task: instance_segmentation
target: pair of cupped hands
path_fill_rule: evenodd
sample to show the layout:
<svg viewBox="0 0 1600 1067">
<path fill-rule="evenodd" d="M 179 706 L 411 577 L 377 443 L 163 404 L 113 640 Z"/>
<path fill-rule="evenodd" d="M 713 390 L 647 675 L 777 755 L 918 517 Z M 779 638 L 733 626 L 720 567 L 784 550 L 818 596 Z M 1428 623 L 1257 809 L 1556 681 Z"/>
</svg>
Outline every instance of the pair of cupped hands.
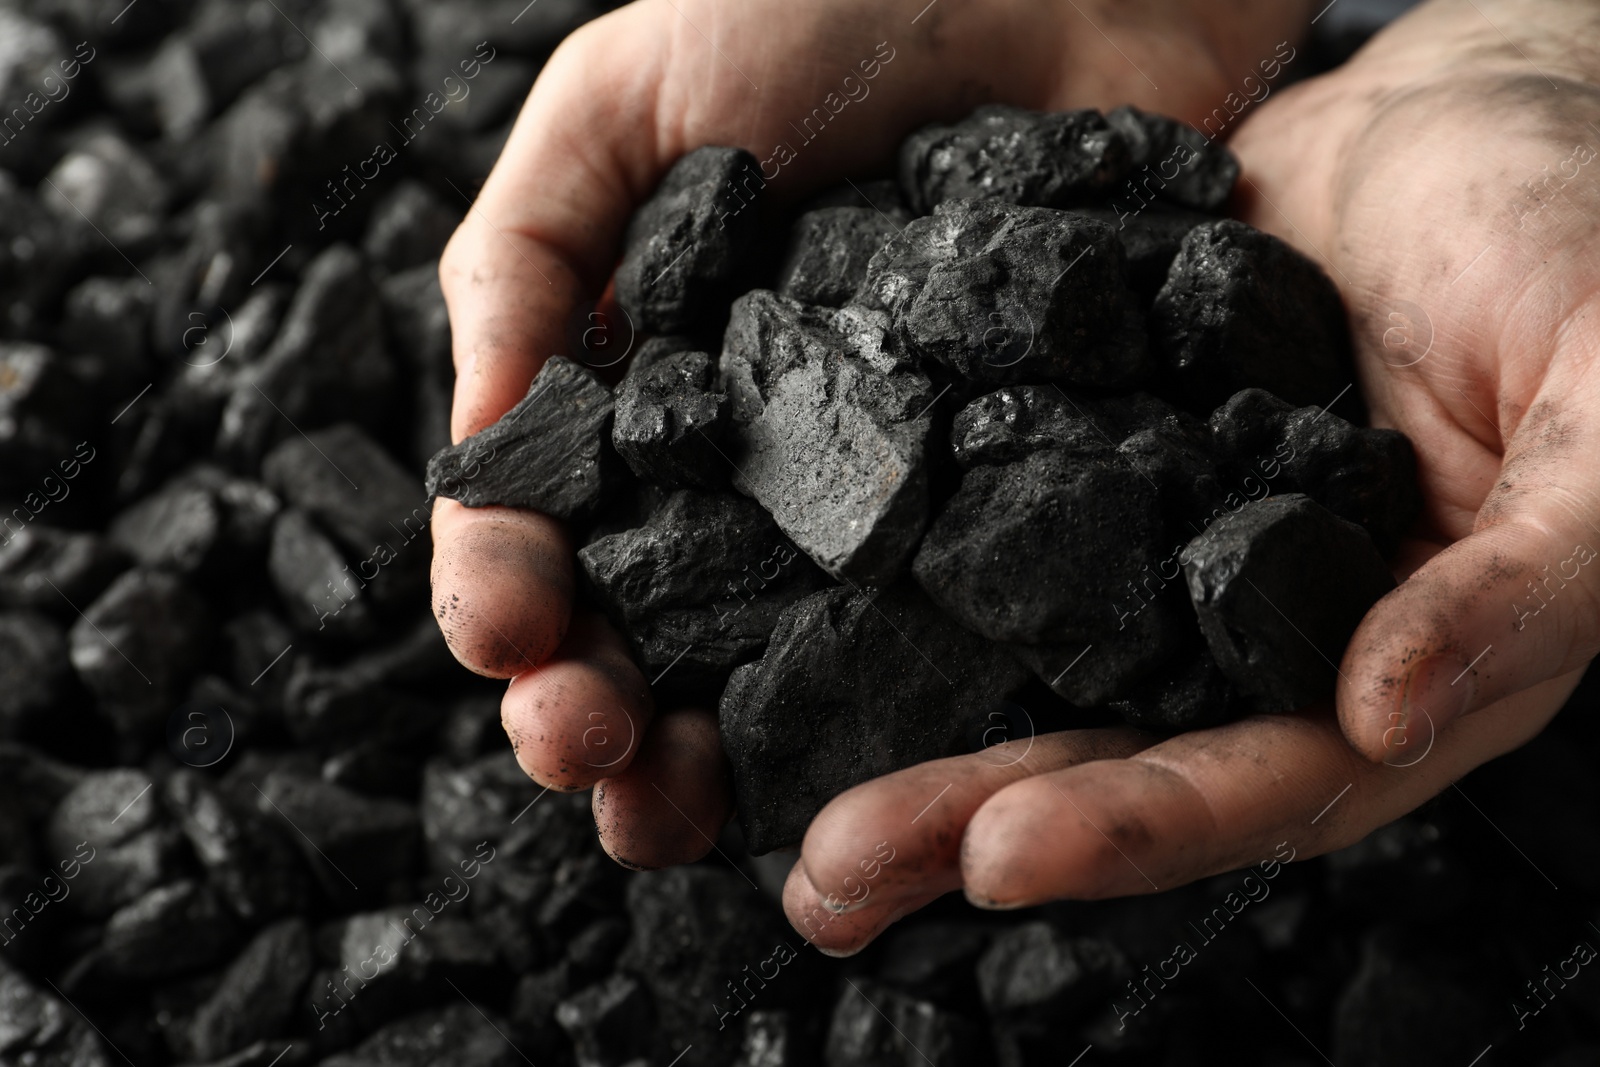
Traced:
<svg viewBox="0 0 1600 1067">
<path fill-rule="evenodd" d="M 849 789 L 815 817 L 783 892 L 789 918 L 823 952 L 852 953 L 902 916 L 957 888 L 986 909 L 1151 892 L 1277 856 L 1309 857 L 1348 845 L 1540 732 L 1574 688 L 1600 636 L 1600 477 L 1600 157 L 1600 11 L 1588 0 L 1432 0 L 1392 25 L 1340 69 L 1285 87 L 1321 0 L 934 0 L 810 0 L 639 0 L 576 31 L 547 62 L 488 181 L 440 261 L 457 371 L 452 430 L 457 439 L 486 427 L 519 400 L 549 354 L 564 352 L 575 309 L 605 289 L 628 217 L 677 157 L 704 144 L 744 146 L 762 160 L 863 61 L 893 53 L 862 96 L 785 161 L 769 192 L 795 200 L 851 176 L 888 170 L 902 136 L 927 121 L 956 119 L 985 101 L 1049 110 L 1131 104 L 1225 132 L 1244 169 L 1232 211 L 1317 260 L 1340 287 L 1354 327 L 1357 382 L 1375 424 L 1405 431 L 1416 445 L 1425 512 L 1396 560 L 1400 586 L 1371 609 L 1342 657 L 1335 704 L 1160 739 L 1122 727 L 1052 733 L 910 768 Z M 475 672 L 509 680 L 502 718 L 521 765 L 540 784 L 563 791 L 594 787 L 593 812 L 604 848 L 625 865 L 652 869 L 705 856 L 734 807 L 713 708 L 659 708 L 620 635 L 573 603 L 575 547 L 559 522 L 535 513 L 438 501 L 434 521 L 433 606 L 453 652 Z"/>
</svg>

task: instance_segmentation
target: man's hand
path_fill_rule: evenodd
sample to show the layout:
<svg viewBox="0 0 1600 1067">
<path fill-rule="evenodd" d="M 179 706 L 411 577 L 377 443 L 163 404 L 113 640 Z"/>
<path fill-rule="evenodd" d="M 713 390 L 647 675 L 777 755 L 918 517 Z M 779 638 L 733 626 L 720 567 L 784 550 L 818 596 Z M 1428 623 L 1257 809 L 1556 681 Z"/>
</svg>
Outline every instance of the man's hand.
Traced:
<svg viewBox="0 0 1600 1067">
<path fill-rule="evenodd" d="M 1347 66 L 1268 100 L 1238 132 L 1244 218 L 1318 258 L 1341 288 L 1355 324 L 1359 381 L 1377 425 L 1401 428 L 1416 444 L 1426 508 L 1419 538 L 1402 548 L 1402 584 L 1366 617 L 1341 663 L 1336 710 L 1255 718 L 1149 745 L 1130 731 L 1060 733 L 910 769 L 839 796 L 815 820 L 785 894 L 791 920 L 826 951 L 855 951 L 900 915 L 955 887 L 990 908 L 1147 892 L 1274 857 L 1306 857 L 1348 845 L 1540 731 L 1562 704 L 1600 643 L 1600 249 L 1600 14 L 1588 0 L 1435 0 L 1385 32 Z M 858 862 L 878 839 L 891 842 L 896 858 L 864 884 Z"/>
<path fill-rule="evenodd" d="M 773 180 L 774 192 L 790 198 L 855 174 L 886 169 L 900 139 L 922 122 L 958 117 L 980 103 L 998 99 L 1041 108 L 1110 107 L 1127 102 L 1197 122 L 1307 17 L 1308 0 L 1150 0 L 1137 6 L 1106 0 L 1042 4 L 1018 0 L 896 0 L 886 3 L 678 0 L 642 0 L 583 27 L 552 55 L 515 125 L 503 154 L 440 262 L 458 376 L 451 429 L 457 440 L 491 423 L 517 402 L 549 354 L 566 352 L 568 325 L 580 301 L 600 294 L 615 264 L 620 235 L 630 214 L 678 156 L 705 144 L 743 146 L 762 160 L 865 59 L 880 59 L 880 74 Z M 654 867 L 702 856 L 728 816 L 732 803 L 713 713 L 691 709 L 655 716 L 649 688 L 617 635 L 596 618 L 572 619 L 573 547 L 559 523 L 541 515 L 499 508 L 471 509 L 440 499 L 434 517 L 433 603 L 456 657 L 479 674 L 513 679 L 503 702 L 503 719 L 524 770 L 553 789 L 595 787 L 594 810 L 604 847 L 623 863 Z"/>
</svg>

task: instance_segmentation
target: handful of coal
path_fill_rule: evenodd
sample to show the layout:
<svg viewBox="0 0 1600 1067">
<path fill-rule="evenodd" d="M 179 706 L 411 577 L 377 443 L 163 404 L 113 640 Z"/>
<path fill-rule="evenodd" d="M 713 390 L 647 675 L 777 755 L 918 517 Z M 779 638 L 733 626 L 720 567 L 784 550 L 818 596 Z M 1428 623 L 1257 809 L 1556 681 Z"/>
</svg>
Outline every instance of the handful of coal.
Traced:
<svg viewBox="0 0 1600 1067">
<path fill-rule="evenodd" d="M 1344 307 L 1322 269 L 1279 239 L 1219 215 L 1240 169 L 1229 151 L 1185 124 L 1128 108 L 1048 114 L 992 105 L 953 125 L 923 128 L 901 145 L 897 179 L 851 183 L 785 219 L 776 218 L 755 159 L 741 149 L 706 147 L 683 157 L 632 220 L 616 282 L 616 300 L 645 341 L 614 390 L 574 355 L 550 359 L 522 402 L 495 425 L 433 457 L 428 488 L 468 504 L 533 507 L 573 523 L 589 596 L 623 629 L 663 700 L 716 702 L 748 846 L 757 853 L 794 843 L 826 800 L 866 778 L 1038 730 L 1114 721 L 1168 733 L 1307 706 L 1332 695 L 1337 663 L 1361 616 L 1394 585 L 1386 559 L 1420 511 L 1412 445 L 1400 432 L 1361 427 Z"/>
</svg>

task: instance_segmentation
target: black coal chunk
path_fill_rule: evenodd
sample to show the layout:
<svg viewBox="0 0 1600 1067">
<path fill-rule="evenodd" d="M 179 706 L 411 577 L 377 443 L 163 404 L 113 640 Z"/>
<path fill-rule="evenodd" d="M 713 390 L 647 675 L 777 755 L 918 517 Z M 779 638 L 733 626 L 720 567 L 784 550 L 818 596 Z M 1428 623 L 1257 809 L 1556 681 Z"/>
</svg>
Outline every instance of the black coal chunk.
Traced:
<svg viewBox="0 0 1600 1067">
<path fill-rule="evenodd" d="M 1394 579 L 1365 530 L 1340 518 L 1302 494 L 1287 494 L 1249 503 L 1234 514 L 1216 522 L 1188 545 L 1184 572 L 1202 631 L 1220 668 L 1258 711 L 1269 713 L 1296 710 L 1331 695 L 1338 662 L 1352 633 L 1371 605 L 1394 587 Z"/>
<path fill-rule="evenodd" d="M 761 502 L 787 536 L 830 574 L 858 582 L 888 583 L 903 568 L 926 524 L 928 503 L 928 453 L 933 423 L 928 411 L 938 398 L 928 379 L 894 352 L 883 313 L 858 309 L 812 309 L 759 289 L 735 302 L 722 356 L 723 377 L 734 404 L 735 427 L 730 435 L 735 487 Z"/>
<path fill-rule="evenodd" d="M 1107 195 L 1127 173 L 1132 162 L 1127 142 L 1105 117 L 1091 109 L 1046 114 L 998 103 L 981 107 L 956 124 L 927 126 L 904 140 L 899 153 L 900 186 L 915 209 L 926 212 L 953 198 L 992 198 L 1016 204 L 1056 207 Z"/>
<path fill-rule="evenodd" d="M 975 467 L 964 475 L 959 490 L 931 526 L 913 565 L 913 573 L 941 608 L 967 628 L 994 641 L 1030 643 L 1093 639 L 1118 621 L 1112 606 L 1124 581 L 1157 554 L 1160 519 L 1154 491 L 1125 464 L 1112 459 L 1053 451 L 1040 452 L 1008 465 Z"/>
<path fill-rule="evenodd" d="M 213 493 L 198 485 L 175 482 L 144 498 L 113 519 L 109 532 L 112 543 L 146 567 L 168 569 L 188 575 L 207 569 L 218 557 L 225 520 L 223 508 Z"/>
<path fill-rule="evenodd" d="M 843 983 L 831 1018 L 825 1052 L 828 1067 L 876 1067 L 880 1065 L 926 1063 L 936 1067 L 956 1067 L 980 1061 L 983 1054 L 981 1031 L 973 1020 L 940 1006 L 868 979 Z"/>
<path fill-rule="evenodd" d="M 0 1052 L 9 1062 L 26 1063 L 33 1067 L 109 1067 L 112 1062 L 90 1022 L 50 994 L 35 987 L 0 954 L 0 1002 L 5 1012 L 0 1030 Z"/>
<path fill-rule="evenodd" d="M 213 890 L 203 883 L 183 879 L 152 890 L 116 911 L 106 923 L 96 969 L 125 982 L 158 979 L 211 967 L 225 959 L 237 945 L 239 934 L 238 922 Z"/>
<path fill-rule="evenodd" d="M 65 501 L 72 491 L 71 478 L 96 455 L 93 447 L 76 435 L 83 425 L 85 385 L 64 358 L 41 343 L 0 341 L 0 492 L 14 493 L 23 506 L 14 511 L 11 517 L 24 523 L 53 503 Z"/>
<path fill-rule="evenodd" d="M 1512 1000 L 1507 1014 L 1503 992 L 1484 979 L 1476 961 L 1482 958 L 1482 946 L 1476 943 L 1445 945 L 1392 924 L 1372 930 L 1363 940 L 1359 967 L 1336 1000 L 1330 1029 L 1333 1055 L 1338 1063 L 1389 1063 L 1465 1061 L 1481 1054 L 1486 1046 L 1501 1043 L 1516 1034 L 1506 1017 L 1509 1013 L 1525 1026 L 1548 1005 L 1538 990 L 1553 990 L 1548 977 L 1529 983 L 1535 989 Z M 1582 1063 L 1582 1053 L 1572 1060 L 1554 1059 L 1546 1063 Z"/>
<path fill-rule="evenodd" d="M 133 735 L 159 724 L 181 698 L 207 650 L 211 630 L 206 605 L 182 580 L 169 574 L 139 569 L 124 573 L 84 611 L 84 615 L 70 630 L 70 654 L 75 671 L 97 698 L 101 707 L 125 733 Z"/>
<path fill-rule="evenodd" d="M 686 342 L 654 338 L 641 347 L 616 391 L 612 442 L 617 452 L 638 477 L 664 486 L 712 489 L 727 484 L 731 464 L 718 447 L 730 419 L 729 398 L 716 388 L 716 360 L 704 352 L 685 349 Z"/>
<path fill-rule="evenodd" d="M 493 1014 L 485 1014 L 473 1003 L 458 1003 L 447 1007 L 414 1015 L 384 1027 L 350 1051 L 324 1059 L 320 1067 L 432 1067 L 448 1062 L 455 1067 L 513 1067 L 527 1062 L 507 1038 L 507 1023 Z"/>
<path fill-rule="evenodd" d="M 717 298 L 727 298 L 754 236 L 765 182 L 755 158 L 741 149 L 706 146 L 684 155 L 666 174 L 652 198 L 635 212 L 626 236 L 624 258 L 616 273 L 616 297 L 638 331 L 669 334 L 687 329 L 709 313 Z"/>
<path fill-rule="evenodd" d="M 556 1008 L 555 1019 L 571 1037 L 578 1067 L 607 1067 L 632 1061 L 649 1051 L 653 1009 L 649 993 L 637 979 L 616 974 L 565 999 Z"/>
<path fill-rule="evenodd" d="M 352 573 L 337 545 L 299 509 L 285 509 L 273 523 L 267 561 L 268 571 L 289 619 L 304 632 L 326 633 L 334 637 L 358 639 L 370 636 L 377 626 L 372 596 L 364 589 L 361 580 Z"/>
<path fill-rule="evenodd" d="M 261 358 L 242 369 L 225 408 L 217 440 L 218 452 L 253 467 L 277 440 L 350 419 L 381 432 L 395 390 L 396 370 L 384 343 L 383 317 L 379 295 L 357 252 L 346 245 L 333 245 L 309 264 L 274 342 Z"/>
<path fill-rule="evenodd" d="M 736 669 L 720 703 L 721 736 L 733 770 L 742 824 L 750 850 L 757 855 L 799 841 L 811 819 L 830 798 L 861 782 L 916 763 L 964 752 L 969 732 L 997 702 L 1022 685 L 1023 671 L 1004 651 L 950 622 L 916 586 L 902 582 L 874 595 L 838 588 L 815 593 L 783 611 L 763 659 Z"/>
<path fill-rule="evenodd" d="M 1072 208 L 1073 212 L 1104 222 L 1114 228 L 1126 255 L 1129 284 L 1147 303 L 1152 301 L 1166 281 L 1169 269 L 1189 232 L 1198 226 L 1214 220 L 1212 215 L 1159 202 L 1141 206 L 1119 200 L 1112 207 L 1082 206 Z"/>
<path fill-rule="evenodd" d="M 34 613 L 0 613 L 0 737 L 18 736 L 30 725 L 36 723 L 62 699 L 70 674 L 70 664 L 65 633 L 53 620 Z"/>
<path fill-rule="evenodd" d="M 387 273 L 393 274 L 436 260 L 460 219 L 460 212 L 446 207 L 443 201 L 425 185 L 413 180 L 403 180 L 377 204 L 367 226 L 361 247 L 366 258 Z"/>
<path fill-rule="evenodd" d="M 492 426 L 436 454 L 428 463 L 427 490 L 430 495 L 453 498 L 470 507 L 498 505 L 531 508 L 564 520 L 587 518 L 601 502 L 603 469 L 613 413 L 613 394 L 593 372 L 559 355 L 551 358 L 537 374 L 524 398 Z"/>
<path fill-rule="evenodd" d="M 1053 386 L 1011 386 L 972 400 L 953 419 L 951 435 L 952 452 L 961 467 L 1012 462 L 1042 449 L 1059 448 L 1076 454 L 1097 455 L 1113 452 L 1157 492 L 1169 534 L 1180 530 L 1183 542 L 1193 534 L 1194 526 L 1222 497 L 1212 435 L 1203 421 L 1147 393 L 1094 397 L 1073 393 Z"/>
<path fill-rule="evenodd" d="M 664 1064 L 683 1052 L 682 1067 L 731 1063 L 739 1048 L 738 1018 L 747 1002 L 767 1008 L 784 1008 L 807 1000 L 807 984 L 816 977 L 814 954 L 801 955 L 804 946 L 771 905 L 738 874 L 725 868 L 694 866 L 640 874 L 630 880 L 625 900 L 634 935 L 618 964 L 620 972 L 639 977 L 654 999 L 657 1023 L 657 1055 Z"/>
<path fill-rule="evenodd" d="M 223 972 L 188 1021 L 176 1030 L 171 1040 L 179 1053 L 195 1061 L 213 1061 L 241 1051 L 254 1043 L 287 1032 L 312 969 L 311 940 L 305 921 L 295 918 L 281 921 L 261 930 Z"/>
<path fill-rule="evenodd" d="M 998 935 L 979 961 L 976 972 L 982 1000 L 994 1024 L 1000 1062 L 1008 1064 L 1033 1064 L 1059 1057 L 1061 1030 L 1106 1010 L 1118 982 L 1132 974 L 1133 969 L 1115 945 L 1099 938 L 1071 937 L 1047 922 L 1037 921 L 1020 924 Z"/>
<path fill-rule="evenodd" d="M 389 546 L 393 554 L 420 535 L 430 520 L 421 484 L 372 439 L 355 424 L 345 423 L 285 440 L 266 456 L 262 466 L 263 480 L 293 506 L 299 507 L 337 538 L 346 549 L 378 562 L 379 546 Z M 419 559 L 424 553 L 411 553 Z"/>
<path fill-rule="evenodd" d="M 653 677 L 669 668 L 695 677 L 724 672 L 761 654 L 782 610 L 827 583 L 824 573 L 786 539 L 769 515 L 756 502 L 730 493 L 710 494 L 683 489 L 670 495 L 640 527 L 600 538 L 579 551 L 579 560 L 607 606 L 622 618 L 646 673 Z"/>
<path fill-rule="evenodd" d="M 164 805 L 172 813 L 211 884 L 241 918 L 256 924 L 305 908 L 309 902 L 309 883 L 301 858 L 284 833 L 265 817 L 234 802 L 198 772 L 185 769 L 173 773 L 160 785 Z"/>
<path fill-rule="evenodd" d="M 953 417 L 951 433 L 952 454 L 963 469 L 984 464 L 1008 464 L 1039 451 L 1053 448 L 1088 453 L 1111 450 L 1122 438 L 1119 428 L 1100 416 L 1099 404 L 1085 397 L 1071 394 L 1056 386 L 1021 386 L 1005 387 L 972 400 Z"/>
<path fill-rule="evenodd" d="M 50 854 L 73 860 L 78 874 L 73 884 L 73 897 L 82 913 L 102 917 L 172 879 L 182 850 L 182 837 L 162 811 L 148 775 L 130 768 L 92 772 L 61 799 L 47 824 L 46 839 Z"/>
<path fill-rule="evenodd" d="M 868 265 L 872 257 L 902 225 L 874 207 L 829 207 L 808 211 L 797 219 L 791 230 L 788 247 L 779 273 L 778 294 L 807 304 L 838 307 L 848 303 L 866 276 Z"/>
<path fill-rule="evenodd" d="M 1203 645 L 1183 656 L 1164 673 L 1140 683 L 1111 705 L 1130 726 L 1162 733 L 1199 729 L 1239 719 L 1249 711 L 1248 703 L 1220 668 L 1209 649 Z"/>
<path fill-rule="evenodd" d="M 1122 136 L 1129 149 L 1129 177 L 1118 199 L 1123 207 L 1133 197 L 1142 205 L 1147 197 L 1158 196 L 1201 211 L 1216 212 L 1224 207 L 1240 174 L 1240 163 L 1226 145 L 1212 140 L 1190 124 L 1125 105 L 1106 113 L 1105 121 Z"/>
<path fill-rule="evenodd" d="M 1279 239 L 1233 220 L 1219 220 L 1196 227 L 1186 236 L 1149 317 L 1152 345 L 1173 378 L 1169 388 L 1185 407 L 1198 412 L 1215 406 L 1241 388 L 1261 387 L 1296 405 L 1333 403 L 1351 381 L 1350 341 L 1344 308 L 1338 290 L 1320 267 Z"/>
<path fill-rule="evenodd" d="M 63 530 L 34 522 L 14 529 L 0 518 L 5 535 L 0 541 L 0 604 L 7 608 L 36 610 L 65 618 L 77 618 L 72 604 L 89 604 L 128 563 L 120 551 L 94 533 Z"/>
<path fill-rule="evenodd" d="M 961 200 L 941 204 L 932 215 L 913 220 L 872 257 L 858 300 L 889 311 L 896 334 L 909 351 L 974 380 L 1000 382 L 1055 380 L 1096 387 L 1125 387 L 1139 381 L 1149 364 L 1141 320 L 1127 283 L 1126 257 L 1113 227 L 1083 214 L 995 201 Z"/>
<path fill-rule="evenodd" d="M 1248 389 L 1239 391 L 1211 415 L 1210 428 L 1217 449 L 1233 469 L 1233 479 L 1241 485 L 1267 485 L 1274 492 L 1302 492 L 1343 519 L 1362 525 L 1385 555 L 1391 554 L 1422 510 L 1421 495 L 1416 479 L 1416 455 L 1410 440 L 1398 430 L 1358 427 L 1321 407 L 1295 408 L 1262 389 Z"/>
<path fill-rule="evenodd" d="M 415 870 L 419 849 L 417 814 L 408 803 L 364 797 L 334 785 L 285 771 L 274 771 L 253 787 L 259 814 L 282 818 L 298 832 L 290 839 L 303 848 L 306 863 L 330 898 L 344 902 L 381 893 L 391 882 Z"/>
</svg>

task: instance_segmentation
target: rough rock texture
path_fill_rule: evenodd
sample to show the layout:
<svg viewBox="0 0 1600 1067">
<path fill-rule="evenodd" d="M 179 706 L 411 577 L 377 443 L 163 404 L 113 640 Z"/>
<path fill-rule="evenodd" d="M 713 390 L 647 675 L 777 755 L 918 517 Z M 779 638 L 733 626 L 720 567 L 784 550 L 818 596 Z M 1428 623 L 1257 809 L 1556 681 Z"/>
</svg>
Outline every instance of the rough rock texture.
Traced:
<svg viewBox="0 0 1600 1067">
<path fill-rule="evenodd" d="M 683 156 L 668 172 L 650 200 L 635 212 L 626 236 L 623 261 L 616 274 L 616 297 L 639 331 L 654 333 L 679 332 L 696 324 L 735 279 L 752 240 L 765 184 L 754 156 L 735 148 L 703 147 Z"/>
<path fill-rule="evenodd" d="M 304 920 L 286 919 L 261 930 L 220 975 L 218 982 L 179 1034 L 176 1042 L 182 1053 L 197 1061 L 217 1060 L 283 1032 L 293 1012 L 299 1007 L 298 999 L 311 974 L 313 962 L 310 935 Z"/>
<path fill-rule="evenodd" d="M 512 1067 L 527 1061 L 505 1037 L 505 1022 L 469 1003 L 458 1003 L 412 1016 L 384 1027 L 350 1051 L 324 1059 L 321 1067 L 433 1067 L 447 1063 L 459 1067 Z"/>
<path fill-rule="evenodd" d="M 1163 675 L 1145 681 L 1128 691 L 1124 698 L 1112 702 L 1112 706 L 1130 726 L 1157 732 L 1167 733 L 1198 729 L 1231 721 L 1247 713 L 1248 708 L 1238 689 L 1219 668 L 1209 648 L 1203 646 L 1186 654 Z"/>
<path fill-rule="evenodd" d="M 637 477 L 665 486 L 713 489 L 727 484 L 731 466 L 719 445 L 729 423 L 730 407 L 727 396 L 716 388 L 716 360 L 702 351 L 681 350 L 682 342 L 654 338 L 639 349 L 616 391 L 612 441 L 617 452 Z"/>
<path fill-rule="evenodd" d="M 1215 220 L 1213 215 L 1160 202 L 1150 203 L 1142 207 L 1119 200 L 1109 207 L 1080 206 L 1070 209 L 1075 213 L 1104 222 L 1116 231 L 1126 256 L 1129 284 L 1148 305 L 1165 283 L 1171 265 L 1189 232 L 1198 226 Z"/>
<path fill-rule="evenodd" d="M 1233 515 L 1218 521 L 1189 544 L 1184 571 L 1203 635 L 1221 670 L 1260 712 L 1284 712 L 1300 708 L 1332 694 L 1336 666 L 1352 633 L 1370 606 L 1395 586 L 1391 572 L 1363 529 L 1338 517 L 1303 494 L 1287 494 L 1249 503 Z"/>
<path fill-rule="evenodd" d="M 1016 204 L 1056 207 L 1111 193 L 1133 163 L 1126 140 L 1100 113 L 1090 109 L 1056 113 L 1041 113 L 1007 105 L 985 105 L 956 124 L 927 126 L 908 137 L 900 148 L 899 173 L 901 187 L 915 208 L 926 213 L 952 198 L 992 198 Z"/>
<path fill-rule="evenodd" d="M 1237 390 L 1251 386 L 1266 389 L 1294 405 L 1331 405 L 1352 379 L 1348 364 L 1349 332 L 1339 291 L 1320 267 L 1282 241 L 1234 220 L 1217 220 L 1190 230 L 1155 301 L 1150 318 L 1151 343 L 1172 379 L 1167 388 L 1189 410 L 1203 411 L 1220 403 Z"/>
<path fill-rule="evenodd" d="M 963 477 L 960 489 L 931 526 L 913 565 L 913 574 L 943 610 L 975 632 L 995 641 L 1030 643 L 1094 638 L 1118 621 L 1113 605 L 1124 575 L 1134 574 L 1157 551 L 1160 522 L 1155 494 L 1125 464 L 1051 451 L 1037 453 L 1007 466 L 974 468 Z"/>
<path fill-rule="evenodd" d="M 1343 519 L 1362 525 L 1382 552 L 1389 556 L 1420 513 L 1422 504 L 1416 477 L 1416 455 L 1409 439 L 1397 430 L 1357 427 L 1322 407 L 1295 408 L 1262 389 L 1245 389 L 1236 394 L 1211 414 L 1210 427 L 1215 447 L 1233 471 L 1232 481 L 1239 484 L 1252 477 L 1276 493 L 1297 492 L 1306 494 Z"/>
<path fill-rule="evenodd" d="M 1112 227 L 1082 214 L 994 201 L 960 200 L 941 204 L 932 215 L 919 218 L 894 235 L 872 259 L 858 299 L 889 311 L 896 333 L 909 351 L 978 381 L 1057 380 L 1092 386 L 1126 386 L 1139 381 L 1147 365 L 1142 323 L 1127 286 L 1125 255 Z"/>
<path fill-rule="evenodd" d="M 820 588 L 827 580 L 819 568 L 787 541 L 771 518 L 756 502 L 730 493 L 708 494 L 682 489 L 674 493 L 639 527 L 600 538 L 579 551 L 579 560 L 606 605 L 622 619 L 648 678 L 668 669 L 693 676 L 724 672 L 761 654 L 783 608 Z"/>
<path fill-rule="evenodd" d="M 904 225 L 875 207 L 833 207 L 814 209 L 800 216 L 792 227 L 777 286 L 777 293 L 806 304 L 835 307 L 847 304 L 865 278 L 871 257 Z"/>
<path fill-rule="evenodd" d="M 91 1024 L 56 997 L 33 986 L 4 957 L 0 957 L 0 1055 L 11 1062 L 28 1064 L 32 1067 L 107 1067 L 113 1062 L 103 1048 Z"/>
<path fill-rule="evenodd" d="M 1074 453 L 1054 449 L 1036 452 L 1007 465 L 973 467 L 963 477 L 959 489 L 929 529 L 912 567 L 914 576 L 946 614 L 977 634 L 1008 643 L 1044 682 L 1075 704 L 1092 707 L 1120 694 L 1142 676 L 1172 657 L 1183 639 L 1185 606 L 1175 584 L 1149 572 L 1160 558 L 1164 527 L 1159 492 L 1119 455 L 1108 450 Z"/>
<path fill-rule="evenodd" d="M 1240 174 L 1239 162 L 1226 145 L 1210 139 L 1193 125 L 1126 105 L 1105 113 L 1106 123 L 1121 135 L 1129 150 L 1129 176 L 1118 203 L 1126 207 L 1126 200 L 1137 196 L 1140 203 L 1152 194 L 1201 211 L 1216 212 L 1224 207 Z"/>
<path fill-rule="evenodd" d="M 956 1012 L 876 982 L 865 981 L 842 986 L 830 1024 L 825 1054 L 827 1067 L 872 1067 L 879 1064 L 924 1063 L 939 1067 L 953 1067 L 974 1062 L 979 1053 L 979 1035 L 972 1021 Z"/>
<path fill-rule="evenodd" d="M 0 613 L 0 737 L 16 736 L 55 706 L 63 697 L 70 673 L 66 638 L 62 628 L 46 617 L 33 613 Z"/>
<path fill-rule="evenodd" d="M 49 819 L 45 838 L 51 855 L 76 860 L 80 867 L 72 887 L 76 906 L 88 915 L 103 917 L 168 880 L 173 875 L 182 844 L 179 832 L 164 815 L 148 776 L 133 769 L 115 769 L 88 774 L 62 798 Z"/>
<path fill-rule="evenodd" d="M 815 978 L 815 956 L 806 952 L 798 935 L 732 870 L 704 866 L 691 866 L 641 874 L 629 881 L 625 901 L 634 936 L 618 961 L 620 972 L 638 976 L 655 1000 L 659 1058 L 666 1063 L 682 1052 L 682 1067 L 730 1063 L 740 1044 L 736 1022 L 745 1001 L 757 1001 L 762 1007 L 783 1008 L 804 997 L 807 983 Z"/>
<path fill-rule="evenodd" d="M 428 463 L 427 490 L 430 495 L 451 497 L 470 507 L 501 505 L 534 509 L 564 520 L 587 518 L 601 501 L 606 442 L 610 436 L 613 411 L 613 394 L 591 371 L 563 357 L 552 357 L 536 376 L 525 397 L 493 425 L 436 454 Z"/>
<path fill-rule="evenodd" d="M 857 583 L 889 582 L 904 567 L 926 522 L 928 503 L 928 456 L 933 424 L 928 410 L 938 397 L 927 378 L 890 350 L 882 313 L 811 309 L 759 289 L 736 302 L 722 356 L 723 375 L 733 399 L 736 424 L 730 436 L 736 488 L 756 498 L 793 542 L 832 575 Z"/>
<path fill-rule="evenodd" d="M 259 815 L 280 817 L 298 830 L 290 839 L 304 850 L 305 862 L 327 894 L 341 901 L 374 895 L 414 866 L 419 844 L 417 814 L 411 806 L 400 802 L 365 797 L 339 787 L 284 771 L 274 771 L 253 788 Z"/>
<path fill-rule="evenodd" d="M 914 585 L 903 582 L 874 595 L 838 588 L 815 593 L 784 610 L 762 659 L 735 670 L 720 704 L 720 719 L 748 847 L 758 854 L 799 841 L 811 817 L 832 797 L 855 784 L 911 764 L 964 751 L 969 730 L 1022 681 L 1022 671 L 1004 651 L 972 636 L 945 617 Z"/>
<path fill-rule="evenodd" d="M 70 650 L 73 668 L 123 730 L 132 733 L 163 720 L 201 663 L 208 644 L 209 624 L 206 604 L 178 578 L 158 571 L 134 570 L 122 575 L 85 610 L 70 632 Z"/>
<path fill-rule="evenodd" d="M 377 291 L 357 253 L 347 246 L 335 245 L 326 250 L 310 265 L 270 349 L 240 372 L 222 416 L 217 448 L 224 454 L 256 463 L 274 443 L 299 431 L 308 432 L 338 421 L 353 420 L 377 431 L 382 428 L 382 415 L 395 388 L 396 370 L 383 342 L 382 313 Z"/>
</svg>

